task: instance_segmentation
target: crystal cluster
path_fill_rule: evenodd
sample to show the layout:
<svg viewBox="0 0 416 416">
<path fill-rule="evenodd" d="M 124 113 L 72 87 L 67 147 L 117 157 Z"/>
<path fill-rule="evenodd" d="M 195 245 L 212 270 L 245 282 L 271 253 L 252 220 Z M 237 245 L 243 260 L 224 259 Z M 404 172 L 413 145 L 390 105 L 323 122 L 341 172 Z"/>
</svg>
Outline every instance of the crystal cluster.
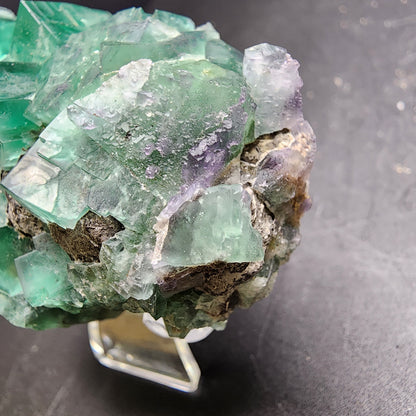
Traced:
<svg viewBox="0 0 416 416">
<path fill-rule="evenodd" d="M 224 42 L 210 23 L 198 27 L 188 18 L 159 10 L 150 15 L 136 7 L 115 14 L 64 3 L 22 1 L 16 18 L 11 11 L 0 8 L 0 166 L 2 178 L 0 196 L 0 313 L 15 325 L 42 329 L 115 316 L 124 310 L 149 313 L 156 318 L 163 317 L 170 335 L 184 336 L 190 329 L 207 326 L 221 330 L 234 307 L 248 307 L 269 293 L 279 268 L 299 242 L 299 218 L 310 205 L 307 182 L 315 150 L 315 138 L 309 125 L 302 117 L 298 63 L 282 48 L 266 44 L 251 47 L 242 54 Z"/>
</svg>

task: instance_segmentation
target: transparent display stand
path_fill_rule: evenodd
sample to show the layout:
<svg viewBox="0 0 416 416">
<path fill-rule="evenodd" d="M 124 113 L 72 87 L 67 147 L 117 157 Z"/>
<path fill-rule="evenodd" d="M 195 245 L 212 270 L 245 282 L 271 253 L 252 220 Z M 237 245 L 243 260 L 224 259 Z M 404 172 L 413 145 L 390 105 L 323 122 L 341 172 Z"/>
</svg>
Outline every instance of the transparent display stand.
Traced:
<svg viewBox="0 0 416 416">
<path fill-rule="evenodd" d="M 188 344 L 193 342 L 197 342 L 205 338 L 212 332 L 212 328 L 204 328 L 192 330 L 185 339 L 172 338 L 168 336 L 162 318 L 156 321 L 149 314 L 133 314 L 129 312 L 123 312 L 118 318 L 101 321 L 95 321 L 88 324 L 89 339 L 91 348 L 97 360 L 106 367 L 161 384 L 185 392 L 193 392 L 197 390 L 200 378 L 201 372 Z"/>
</svg>

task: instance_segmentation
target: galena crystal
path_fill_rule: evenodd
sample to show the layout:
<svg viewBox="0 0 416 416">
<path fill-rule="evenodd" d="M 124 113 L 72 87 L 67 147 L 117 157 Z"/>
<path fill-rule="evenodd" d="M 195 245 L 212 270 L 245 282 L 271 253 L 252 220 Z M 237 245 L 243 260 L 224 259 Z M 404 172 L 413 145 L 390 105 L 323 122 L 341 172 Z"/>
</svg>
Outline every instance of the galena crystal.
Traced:
<svg viewBox="0 0 416 416">
<path fill-rule="evenodd" d="M 184 337 L 191 328 L 210 326 L 221 330 L 234 307 L 247 307 L 269 294 L 279 268 L 299 242 L 299 218 L 310 205 L 306 186 L 315 151 L 315 137 L 302 114 L 298 63 L 282 48 L 264 43 L 247 49 L 244 55 L 221 40 L 211 23 L 196 27 L 191 19 L 159 10 L 151 15 L 136 7 L 114 14 L 65 3 L 22 1 L 17 16 L 0 7 L 0 168 L 2 172 L 0 199 L 0 313 L 15 325 L 41 329 L 115 316 L 124 310 L 149 313 L 155 318 L 163 317 L 170 335 Z"/>
</svg>

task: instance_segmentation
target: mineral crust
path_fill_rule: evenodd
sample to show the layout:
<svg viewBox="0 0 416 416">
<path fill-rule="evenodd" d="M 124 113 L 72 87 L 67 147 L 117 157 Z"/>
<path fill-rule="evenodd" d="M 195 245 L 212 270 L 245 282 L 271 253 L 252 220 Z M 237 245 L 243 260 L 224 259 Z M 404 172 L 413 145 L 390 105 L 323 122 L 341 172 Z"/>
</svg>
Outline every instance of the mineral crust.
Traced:
<svg viewBox="0 0 416 416">
<path fill-rule="evenodd" d="M 16 326 L 43 329 L 115 316 L 125 310 L 150 313 L 154 318 L 163 317 L 170 335 L 183 337 L 193 328 L 208 326 L 221 330 L 234 307 L 248 307 L 269 294 L 279 268 L 299 243 L 299 219 L 309 207 L 308 178 L 315 151 L 315 136 L 302 114 L 298 63 L 282 48 L 264 43 L 247 49 L 243 54 L 221 40 L 219 34 L 210 23 L 198 27 L 188 18 L 159 10 L 151 15 L 136 7 L 114 14 L 65 3 L 21 1 L 17 17 L 0 7 L 0 167 L 2 174 L 0 197 L 0 313 Z"/>
</svg>

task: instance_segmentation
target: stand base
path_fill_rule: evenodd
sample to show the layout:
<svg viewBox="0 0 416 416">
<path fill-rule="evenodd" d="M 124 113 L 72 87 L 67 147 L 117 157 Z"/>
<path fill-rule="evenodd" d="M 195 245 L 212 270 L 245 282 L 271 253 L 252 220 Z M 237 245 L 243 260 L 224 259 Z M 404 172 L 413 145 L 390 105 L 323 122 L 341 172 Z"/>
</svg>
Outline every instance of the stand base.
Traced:
<svg viewBox="0 0 416 416">
<path fill-rule="evenodd" d="M 198 365 L 192 353 L 188 344 L 185 340 L 174 338 L 163 338 L 156 335 L 143 324 L 142 315 L 123 312 L 120 316 L 114 319 L 90 322 L 88 328 L 90 345 L 96 359 L 104 366 L 167 386 L 185 392 L 193 392 L 197 390 L 201 373 Z"/>
</svg>

